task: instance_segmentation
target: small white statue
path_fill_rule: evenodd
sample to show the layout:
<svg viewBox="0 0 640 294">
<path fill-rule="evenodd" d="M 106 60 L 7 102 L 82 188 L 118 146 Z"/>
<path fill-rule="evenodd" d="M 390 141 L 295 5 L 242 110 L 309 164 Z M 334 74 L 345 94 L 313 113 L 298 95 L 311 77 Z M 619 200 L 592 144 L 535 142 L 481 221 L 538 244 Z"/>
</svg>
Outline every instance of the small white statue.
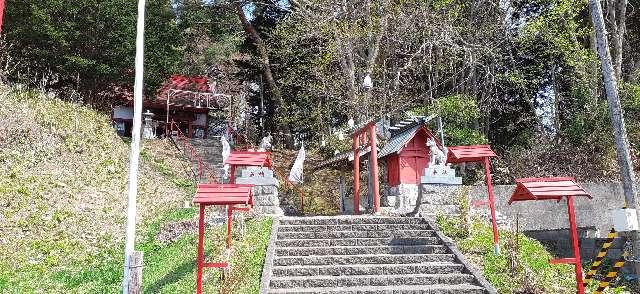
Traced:
<svg viewBox="0 0 640 294">
<path fill-rule="evenodd" d="M 439 165 L 440 166 L 445 166 L 446 164 L 446 157 L 444 153 L 437 145 L 436 141 L 432 138 L 428 138 L 426 144 L 428 148 L 429 146 L 430 151 L 430 155 L 429 166 Z"/>
<path fill-rule="evenodd" d="M 271 143 L 272 139 L 272 137 L 270 134 L 262 139 L 258 149 L 259 152 L 263 152 L 267 150 L 267 149 L 271 149 L 272 145 Z"/>
</svg>

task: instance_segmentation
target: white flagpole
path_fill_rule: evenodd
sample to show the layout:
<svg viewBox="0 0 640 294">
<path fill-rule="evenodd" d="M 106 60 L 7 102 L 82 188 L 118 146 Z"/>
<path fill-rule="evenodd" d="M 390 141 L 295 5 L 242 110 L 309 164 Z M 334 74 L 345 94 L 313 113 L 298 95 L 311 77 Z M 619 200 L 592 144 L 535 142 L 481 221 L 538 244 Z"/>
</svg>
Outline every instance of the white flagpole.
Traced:
<svg viewBox="0 0 640 294">
<path fill-rule="evenodd" d="M 144 35 L 145 13 L 146 0 L 138 0 L 138 7 L 137 29 L 136 44 L 135 67 L 134 102 L 134 111 L 131 148 L 129 168 L 128 194 L 125 255 L 123 285 L 123 294 L 128 294 L 129 279 L 131 274 L 129 264 L 131 256 L 134 253 L 137 204 L 137 189 L 138 183 L 137 179 L 138 173 L 142 115 L 143 78 L 144 68 Z"/>
</svg>

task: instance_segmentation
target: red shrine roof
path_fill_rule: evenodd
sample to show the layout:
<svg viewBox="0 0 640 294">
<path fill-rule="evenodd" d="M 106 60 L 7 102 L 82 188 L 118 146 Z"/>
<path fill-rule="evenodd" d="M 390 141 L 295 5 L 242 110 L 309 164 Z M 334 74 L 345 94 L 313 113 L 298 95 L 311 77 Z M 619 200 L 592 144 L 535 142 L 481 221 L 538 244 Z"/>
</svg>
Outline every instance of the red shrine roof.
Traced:
<svg viewBox="0 0 640 294">
<path fill-rule="evenodd" d="M 239 166 L 251 166 L 270 167 L 272 166 L 271 159 L 271 152 L 241 151 L 233 151 L 225 161 L 224 164 Z"/>
<path fill-rule="evenodd" d="M 192 202 L 198 204 L 221 205 L 226 205 L 243 204 L 248 205 L 252 203 L 251 197 L 252 195 L 253 184 L 198 184 L 196 194 Z"/>
<path fill-rule="evenodd" d="M 516 188 L 508 203 L 509 204 L 516 201 L 541 200 L 559 200 L 566 196 L 583 196 L 591 198 L 591 195 L 575 182 L 575 179 L 571 177 L 553 177 L 549 178 L 528 178 L 516 179 Z"/>
<path fill-rule="evenodd" d="M 213 85 L 209 83 L 208 77 L 196 76 L 172 75 L 161 87 L 157 92 L 157 97 L 160 99 L 166 99 L 169 90 L 176 90 L 198 92 L 209 93 L 213 93 Z"/>
<path fill-rule="evenodd" d="M 494 157 L 498 156 L 494 152 L 489 145 L 471 145 L 469 146 L 462 146 L 448 147 L 448 157 L 447 162 L 451 163 L 474 162 L 483 161 L 487 157 Z"/>
</svg>

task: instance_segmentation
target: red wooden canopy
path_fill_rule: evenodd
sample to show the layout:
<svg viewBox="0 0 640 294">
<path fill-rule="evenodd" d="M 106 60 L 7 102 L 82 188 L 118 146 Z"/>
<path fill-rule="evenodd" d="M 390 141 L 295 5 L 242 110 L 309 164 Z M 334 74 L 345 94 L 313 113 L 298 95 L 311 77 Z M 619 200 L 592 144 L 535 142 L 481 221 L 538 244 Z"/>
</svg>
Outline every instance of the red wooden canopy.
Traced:
<svg viewBox="0 0 640 294">
<path fill-rule="evenodd" d="M 575 182 L 575 179 L 571 177 L 553 177 L 551 178 L 530 178 L 516 179 L 516 189 L 508 203 L 510 204 L 516 201 L 541 200 L 559 200 L 563 197 L 570 196 L 584 196 L 592 199 L 591 195 Z"/>
<path fill-rule="evenodd" d="M 217 205 L 234 205 L 241 204 L 248 205 L 252 203 L 251 197 L 253 185 L 251 184 L 198 184 L 196 194 L 192 202 L 196 204 Z"/>
<path fill-rule="evenodd" d="M 228 164 L 231 166 L 251 166 L 270 167 L 272 166 L 271 157 L 271 152 L 239 151 L 233 151 L 229 156 L 224 162 L 224 164 Z"/>
<path fill-rule="evenodd" d="M 495 157 L 497 156 L 492 150 L 489 145 L 472 145 L 468 146 L 462 146 L 448 147 L 448 157 L 447 161 L 450 163 L 475 162 L 484 161 L 485 158 L 490 157 Z"/>
</svg>

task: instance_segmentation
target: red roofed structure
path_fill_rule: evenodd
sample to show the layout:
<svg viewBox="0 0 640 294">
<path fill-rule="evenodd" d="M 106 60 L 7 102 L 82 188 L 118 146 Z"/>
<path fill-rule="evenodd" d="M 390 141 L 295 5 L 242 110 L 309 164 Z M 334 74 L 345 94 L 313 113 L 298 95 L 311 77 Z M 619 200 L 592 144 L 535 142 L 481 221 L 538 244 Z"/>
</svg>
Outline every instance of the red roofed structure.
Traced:
<svg viewBox="0 0 640 294">
<path fill-rule="evenodd" d="M 197 260 L 197 274 L 196 293 L 201 294 L 203 286 L 203 272 L 204 268 L 229 268 L 229 262 L 209 263 L 205 263 L 204 248 L 205 226 L 205 207 L 213 205 L 227 206 L 226 248 L 231 249 L 231 235 L 233 211 L 249 211 L 253 206 L 253 184 L 199 184 L 194 198 L 193 203 L 199 205 L 199 234 Z"/>
<path fill-rule="evenodd" d="M 519 201 L 555 200 L 559 202 L 565 196 L 567 200 L 567 210 L 569 218 L 571 239 L 573 248 L 574 257 L 551 260 L 550 264 L 574 264 L 578 294 L 585 294 L 583 281 L 581 261 L 573 197 L 585 197 L 592 198 L 591 195 L 575 182 L 575 179 L 570 177 L 552 177 L 550 178 L 530 178 L 516 179 L 516 188 L 509 201 L 509 204 Z"/>
<path fill-rule="evenodd" d="M 447 152 L 447 163 L 481 162 L 484 164 L 486 181 L 487 185 L 489 200 L 489 206 L 491 214 L 494 243 L 494 249 L 496 254 L 500 254 L 499 235 L 496 218 L 494 194 L 493 192 L 490 162 L 490 158 L 497 157 L 494 151 L 490 147 L 489 145 L 472 145 L 468 146 L 462 146 L 448 147 Z"/>
<path fill-rule="evenodd" d="M 246 166 L 250 166 L 265 167 L 272 168 L 271 153 L 269 152 L 247 151 L 232 151 L 229 156 L 224 162 L 224 164 L 229 164 L 230 168 L 230 183 L 235 183 L 235 175 L 237 167 Z"/>
<path fill-rule="evenodd" d="M 464 146 L 448 147 L 448 157 L 447 161 L 451 163 L 474 162 L 481 162 L 488 158 L 497 157 L 493 150 L 491 149 L 489 145 L 472 145 L 470 146 Z"/>
<path fill-rule="evenodd" d="M 172 121 L 188 138 L 195 137 L 205 138 L 208 132 L 208 114 L 210 110 L 221 110 L 229 103 L 230 97 L 223 94 L 215 93 L 215 82 L 211 83 L 207 77 L 193 76 L 173 75 L 158 89 L 154 98 L 143 98 L 143 108 L 153 114 L 154 128 L 157 135 L 165 135 L 169 132 Z M 120 135 L 129 136 L 133 118 L 133 92 L 125 87 L 114 87 L 110 94 L 124 102 L 113 108 L 112 119 Z"/>
<path fill-rule="evenodd" d="M 516 189 L 509 202 L 509 204 L 516 201 L 539 200 L 560 200 L 564 197 L 569 196 L 583 196 L 591 198 L 590 194 L 575 182 L 575 179 L 570 177 L 556 177 L 554 178 L 530 178 L 516 179 Z"/>
</svg>

